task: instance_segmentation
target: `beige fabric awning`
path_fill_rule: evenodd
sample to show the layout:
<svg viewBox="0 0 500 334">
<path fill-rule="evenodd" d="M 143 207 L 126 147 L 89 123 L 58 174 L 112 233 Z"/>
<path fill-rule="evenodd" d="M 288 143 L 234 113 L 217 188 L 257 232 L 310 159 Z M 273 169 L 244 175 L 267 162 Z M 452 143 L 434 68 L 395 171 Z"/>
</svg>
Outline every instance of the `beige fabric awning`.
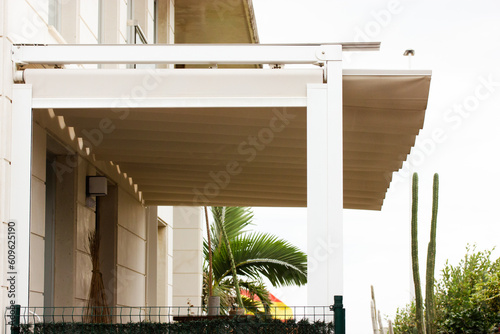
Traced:
<svg viewBox="0 0 500 334">
<path fill-rule="evenodd" d="M 99 129 L 103 119 L 109 119 L 114 127 L 91 149 L 97 160 L 111 161 L 130 176 L 142 192 L 146 205 L 197 205 L 303 207 L 307 205 L 307 193 L 306 109 L 305 105 L 306 83 L 322 83 L 322 70 L 299 72 L 291 70 L 230 70 L 214 81 L 208 76 L 200 76 L 196 81 L 178 79 L 191 73 L 220 73 L 192 70 L 173 70 L 157 91 L 169 95 L 174 89 L 196 95 L 195 81 L 200 85 L 199 91 L 216 90 L 209 82 L 221 84 L 229 71 L 242 71 L 227 82 L 226 88 L 232 94 L 254 101 L 260 101 L 257 97 L 273 99 L 288 99 L 294 102 L 285 107 L 199 107 L 195 105 L 164 108 L 139 107 L 126 109 L 127 117 L 122 119 L 121 108 L 53 108 L 56 114 L 64 117 L 65 123 L 74 128 L 77 135 L 84 138 L 93 129 Z M 343 77 L 344 157 L 344 208 L 380 210 L 394 172 L 400 169 L 423 125 L 430 84 L 430 73 L 415 72 L 346 71 Z M 33 85 L 35 106 L 52 97 L 72 81 L 64 82 L 63 77 L 67 70 L 56 72 L 52 78 L 45 69 L 26 73 L 26 82 Z M 83 87 L 82 104 L 89 98 L 90 87 L 99 92 L 99 85 L 110 85 L 106 81 L 89 73 L 89 88 Z M 258 77 L 261 83 L 281 82 L 286 84 L 259 85 Z M 156 99 L 156 91 L 149 93 Z M 192 95 L 185 98 L 196 100 Z M 73 89 L 71 94 L 80 94 Z"/>
</svg>

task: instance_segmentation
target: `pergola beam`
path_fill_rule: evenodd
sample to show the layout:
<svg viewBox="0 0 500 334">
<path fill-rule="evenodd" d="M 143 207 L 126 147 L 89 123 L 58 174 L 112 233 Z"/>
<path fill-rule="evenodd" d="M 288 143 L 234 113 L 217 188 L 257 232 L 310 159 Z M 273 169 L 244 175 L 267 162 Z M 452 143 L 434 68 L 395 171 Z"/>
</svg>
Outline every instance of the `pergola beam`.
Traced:
<svg viewBox="0 0 500 334">
<path fill-rule="evenodd" d="M 260 64 L 319 64 L 332 60 L 340 60 L 342 51 L 378 51 L 381 43 L 365 42 L 366 43 L 306 44 L 285 45 L 247 44 L 209 44 L 205 45 L 195 44 L 149 45 L 102 45 L 48 45 L 44 44 L 30 45 L 13 45 L 13 61 L 18 64 L 42 64 L 53 65 L 76 64 L 247 64 L 251 65 Z"/>
</svg>

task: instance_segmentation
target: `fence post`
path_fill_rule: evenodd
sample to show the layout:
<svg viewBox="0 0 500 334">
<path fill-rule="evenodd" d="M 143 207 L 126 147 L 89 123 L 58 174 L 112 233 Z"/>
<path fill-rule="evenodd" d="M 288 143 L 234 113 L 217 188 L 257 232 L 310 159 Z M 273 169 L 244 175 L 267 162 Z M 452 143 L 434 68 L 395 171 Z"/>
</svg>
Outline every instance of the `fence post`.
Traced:
<svg viewBox="0 0 500 334">
<path fill-rule="evenodd" d="M 344 334 L 346 333 L 345 328 L 345 310 L 343 307 L 343 297 L 341 296 L 334 296 L 334 303 L 333 307 L 334 315 L 334 333 L 337 334 Z"/>
<path fill-rule="evenodd" d="M 11 323 L 11 334 L 19 334 L 20 332 L 20 312 L 21 306 L 17 304 L 13 305 L 11 305 L 10 315 Z"/>
</svg>

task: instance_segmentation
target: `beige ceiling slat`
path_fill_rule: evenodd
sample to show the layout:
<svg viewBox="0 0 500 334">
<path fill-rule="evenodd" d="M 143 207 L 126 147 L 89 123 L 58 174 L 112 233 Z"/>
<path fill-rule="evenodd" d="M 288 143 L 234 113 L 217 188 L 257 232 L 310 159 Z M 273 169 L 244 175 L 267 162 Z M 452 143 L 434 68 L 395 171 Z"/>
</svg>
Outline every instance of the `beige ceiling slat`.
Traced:
<svg viewBox="0 0 500 334">
<path fill-rule="evenodd" d="M 406 155 L 410 153 L 411 147 L 402 145 L 397 147 L 394 145 L 386 145 L 380 144 L 376 142 L 370 143 L 344 143 L 344 151 L 363 152 L 374 152 L 387 153 L 391 154 L 396 152 L 397 153 Z"/>
<path fill-rule="evenodd" d="M 384 190 L 380 191 L 366 191 L 354 190 L 344 189 L 344 198 L 379 198 L 384 199 L 385 197 L 386 191 L 384 191 L 388 188 L 380 188 Z"/>
<path fill-rule="evenodd" d="M 409 135 L 383 134 L 349 131 L 351 132 L 344 132 L 343 137 L 344 142 L 351 143 L 372 143 L 374 142 L 386 145 L 405 146 L 413 146 L 415 141 L 415 136 Z"/>
<path fill-rule="evenodd" d="M 354 151 L 344 150 L 343 155 L 344 159 L 353 160 L 373 160 L 396 161 L 404 161 L 407 155 L 402 153 L 396 152 L 387 153 L 383 152 L 366 152 Z"/>
<path fill-rule="evenodd" d="M 143 151 L 137 150 L 131 150 L 130 154 L 122 154 L 116 153 L 104 154 L 96 154 L 96 159 L 101 160 L 109 159 L 119 164 L 129 162 L 161 164 L 164 165 L 195 165 L 220 166 L 222 161 L 230 162 L 240 160 L 242 156 L 236 154 L 231 157 L 220 157 L 216 154 L 212 154 L 211 157 L 195 156 L 189 158 L 185 157 L 176 158 L 166 157 L 155 152 L 148 154 Z M 255 167 L 267 164 L 274 165 L 278 164 L 286 166 L 293 165 L 299 165 L 302 167 L 306 164 L 306 160 L 305 156 L 300 158 L 292 157 L 284 157 L 264 156 L 259 154 L 252 162 L 252 166 Z M 135 156 L 133 152 L 138 152 Z"/>
<path fill-rule="evenodd" d="M 344 169 L 349 170 L 361 170 L 368 169 L 373 170 L 377 169 L 382 170 L 391 170 L 395 171 L 399 170 L 402 166 L 402 161 L 398 161 L 376 160 L 350 160 L 344 159 Z"/>
<path fill-rule="evenodd" d="M 378 204 L 371 205 L 367 204 L 349 203 L 344 202 L 344 209 L 364 210 L 379 211 L 382 209 L 382 205 L 376 205 Z"/>
<path fill-rule="evenodd" d="M 156 150 L 146 147 L 142 150 L 127 149 L 126 147 L 113 148 L 109 148 L 98 147 L 98 154 L 109 160 L 114 160 L 106 158 L 108 154 L 131 154 L 136 151 L 140 156 L 149 156 L 152 154 L 160 155 L 163 157 L 180 158 L 184 157 L 189 158 L 195 157 L 206 158 L 211 158 L 216 156 L 223 161 L 240 160 L 245 160 L 248 156 L 243 156 L 238 150 L 238 146 L 232 145 L 217 146 L 200 143 L 195 143 L 189 146 L 189 150 L 185 150 L 186 144 L 181 144 L 165 143 L 165 150 L 160 149 Z M 306 148 L 286 147 L 280 147 L 268 146 L 263 150 L 259 152 L 259 156 L 268 157 L 278 157 L 297 158 L 301 159 L 306 157 Z M 355 155 L 364 153 L 352 152 Z"/>
<path fill-rule="evenodd" d="M 383 202 L 383 199 L 366 198 L 352 197 L 348 197 L 344 196 L 344 203 L 355 204 L 363 204 L 374 205 L 378 205 L 382 206 Z"/>
<path fill-rule="evenodd" d="M 259 187 L 250 184 L 242 185 L 237 185 L 230 183 L 225 187 L 217 187 L 221 195 L 247 196 L 252 197 L 258 196 L 259 193 L 274 194 L 281 196 L 289 196 L 294 199 L 298 198 L 305 199 L 305 187 L 295 187 L 271 186 Z M 155 194 L 173 193 L 195 196 L 193 189 L 197 189 L 203 192 L 204 187 L 198 187 L 198 184 L 192 185 L 188 183 L 185 185 L 171 185 L 167 186 L 153 185 L 142 186 L 141 189 L 148 194 L 157 193 Z M 215 191 L 212 186 L 209 191 Z M 211 184 L 215 185 L 214 180 Z"/>
<path fill-rule="evenodd" d="M 193 166 L 189 165 L 183 166 L 167 166 L 157 165 L 145 166 L 141 163 L 124 163 L 120 165 L 125 170 L 130 171 L 130 175 L 132 176 L 136 173 L 141 173 L 141 171 L 145 173 L 155 172 L 168 173 L 172 171 L 178 171 L 186 173 L 186 175 L 197 173 L 206 173 L 207 175 L 212 172 L 216 173 L 220 171 L 226 170 L 226 165 L 216 166 Z M 277 168 L 268 168 L 266 169 L 256 168 L 252 166 L 241 163 L 242 170 L 241 177 L 248 175 L 275 175 L 278 173 L 281 175 L 291 177 L 306 177 L 306 169 L 287 168 L 285 169 Z"/>
<path fill-rule="evenodd" d="M 244 200 L 247 199 L 252 199 L 259 200 L 263 203 L 271 203 L 275 201 L 278 195 L 282 200 L 287 201 L 304 202 L 306 196 L 304 193 L 300 194 L 294 194 L 282 192 L 278 194 L 273 192 L 259 191 L 243 191 L 239 190 L 237 191 L 225 192 L 224 189 L 221 189 L 216 196 L 210 196 L 210 193 L 206 192 L 206 197 L 209 198 L 217 197 L 218 198 L 239 198 Z M 148 193 L 143 195 L 146 201 L 153 200 L 159 200 L 169 198 L 171 198 L 172 194 L 179 196 L 185 195 L 187 198 L 191 197 L 191 199 L 198 197 L 192 190 L 190 192 L 182 194 L 183 193 L 167 192 L 146 192 Z"/>
<path fill-rule="evenodd" d="M 226 179 L 220 176 L 219 179 L 214 179 L 208 175 L 199 177 L 194 176 L 186 177 L 174 177 L 158 179 L 158 178 L 139 177 L 134 177 L 134 182 L 141 184 L 141 187 L 146 186 L 176 187 L 183 186 L 191 188 L 196 187 L 202 187 L 209 183 L 225 182 Z M 281 187 L 286 188 L 288 187 L 306 189 L 307 183 L 302 181 L 302 178 L 293 179 L 272 177 L 265 180 L 260 180 L 256 178 L 240 178 L 232 176 L 230 180 L 231 185 L 235 186 L 237 185 L 259 187 Z"/>
<path fill-rule="evenodd" d="M 385 191 L 386 188 L 387 190 L 387 185 L 382 181 L 375 181 L 355 180 L 344 180 L 344 189 L 350 190 L 374 192 L 378 192 L 381 188 Z"/>
<path fill-rule="evenodd" d="M 263 207 L 275 206 L 284 207 L 305 207 L 304 200 L 281 200 L 278 206 L 275 200 L 270 200 L 257 198 L 239 198 L 216 196 L 218 197 L 211 198 L 208 205 L 217 206 L 240 206 Z M 192 197 L 185 197 L 179 196 L 174 199 L 162 200 L 151 200 L 145 201 L 147 205 L 163 205 L 170 206 L 168 205 L 179 206 L 196 206 L 205 205 L 206 203 L 199 201 L 194 201 Z M 381 210 L 380 209 L 373 209 L 375 210 Z"/>
<path fill-rule="evenodd" d="M 402 112 L 397 110 L 378 110 L 366 108 L 361 109 L 359 108 L 352 108 L 352 111 L 348 108 L 344 108 L 344 121 L 343 123 L 349 126 L 366 125 L 382 126 L 387 127 L 401 126 L 406 127 L 423 126 L 423 123 L 425 114 L 425 110 L 409 111 Z"/>
<path fill-rule="evenodd" d="M 348 132 L 352 131 L 359 132 L 381 134 L 393 134 L 408 135 L 412 135 L 417 136 L 421 128 L 416 126 L 414 127 L 402 126 L 394 127 L 386 126 L 378 124 L 379 125 L 364 125 L 358 124 L 352 120 L 349 124 L 345 119 L 343 123 L 344 132 Z"/>
</svg>

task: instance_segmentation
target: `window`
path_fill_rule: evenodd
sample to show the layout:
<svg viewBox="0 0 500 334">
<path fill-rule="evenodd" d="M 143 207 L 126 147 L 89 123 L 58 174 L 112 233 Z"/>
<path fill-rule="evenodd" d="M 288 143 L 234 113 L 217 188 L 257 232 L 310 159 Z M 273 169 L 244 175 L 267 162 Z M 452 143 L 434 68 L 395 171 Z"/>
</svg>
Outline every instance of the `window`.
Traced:
<svg viewBox="0 0 500 334">
<path fill-rule="evenodd" d="M 49 0 L 48 3 L 48 24 L 53 26 L 56 30 L 60 31 L 61 25 L 61 1 L 59 0 Z"/>
</svg>

